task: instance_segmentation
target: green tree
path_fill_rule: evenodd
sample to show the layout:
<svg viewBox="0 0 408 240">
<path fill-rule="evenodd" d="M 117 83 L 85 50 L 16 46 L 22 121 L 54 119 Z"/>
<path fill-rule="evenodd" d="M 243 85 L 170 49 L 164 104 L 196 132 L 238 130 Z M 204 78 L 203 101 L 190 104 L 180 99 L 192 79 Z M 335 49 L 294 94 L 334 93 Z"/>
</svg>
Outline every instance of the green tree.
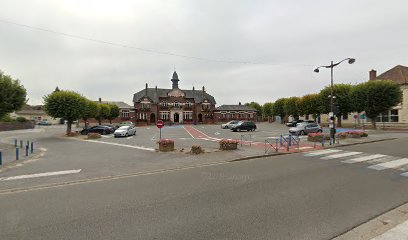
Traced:
<svg viewBox="0 0 408 240">
<path fill-rule="evenodd" d="M 0 72 L 0 119 L 9 113 L 20 109 L 26 102 L 26 97 L 27 93 L 25 88 L 21 85 L 19 81 L 11 78 L 11 77 Z"/>
<path fill-rule="evenodd" d="M 118 117 L 120 113 L 120 110 L 118 106 L 114 104 L 108 104 L 110 109 L 110 113 L 107 119 L 109 119 L 110 123 L 111 124 L 112 124 L 112 120 Z"/>
<path fill-rule="evenodd" d="M 285 101 L 286 103 L 286 98 L 281 98 L 276 100 L 273 106 L 272 111 L 273 116 L 280 116 L 281 120 L 281 124 L 286 114 L 284 109 Z"/>
<path fill-rule="evenodd" d="M 373 81 L 370 81 L 356 85 L 353 89 L 351 93 L 351 97 L 353 104 L 354 109 L 360 112 L 364 110 L 366 114 L 371 120 L 373 127 L 376 128 L 376 117 L 381 113 L 389 110 L 393 107 L 399 104 L 402 100 L 403 93 L 399 85 L 394 82 L 390 80 L 377 80 Z"/>
<path fill-rule="evenodd" d="M 353 87 L 351 84 L 334 84 L 333 87 L 334 105 L 337 105 L 337 112 L 335 113 L 338 120 L 338 126 L 341 127 L 341 123 L 342 115 L 348 114 L 354 110 L 353 104 L 351 98 L 351 91 Z M 320 109 L 322 113 L 329 113 L 331 109 L 330 101 L 331 89 L 329 85 L 323 89 L 319 92 L 320 104 Z"/>
<path fill-rule="evenodd" d="M 298 104 L 299 113 L 302 115 L 313 115 L 314 120 L 316 121 L 316 119 L 320 114 L 319 95 L 317 94 L 308 94 L 299 99 Z"/>
<path fill-rule="evenodd" d="M 101 124 L 103 123 L 101 123 L 103 119 L 108 119 L 110 115 L 110 105 L 105 103 L 99 103 L 98 106 L 97 113 L 95 118 L 98 120 L 100 126 Z"/>
<path fill-rule="evenodd" d="M 96 116 L 98 112 L 98 105 L 96 102 L 89 100 L 87 100 L 86 103 L 85 108 L 83 113 L 82 118 L 83 119 L 85 124 L 85 128 L 88 128 L 87 120 L 91 118 L 96 118 Z"/>
<path fill-rule="evenodd" d="M 272 117 L 273 115 L 273 104 L 275 103 L 269 102 L 264 104 L 263 104 L 262 108 L 263 112 L 263 118 L 265 118 Z"/>
<path fill-rule="evenodd" d="M 245 105 L 256 109 L 257 111 L 257 116 L 262 116 L 262 107 L 259 103 L 255 102 L 251 102 L 249 103 L 245 103 Z"/>
<path fill-rule="evenodd" d="M 293 116 L 294 119 L 299 119 L 299 113 L 298 104 L 299 98 L 297 97 L 289 97 L 291 98 L 287 98 L 284 105 L 284 112 L 289 116 Z"/>
<path fill-rule="evenodd" d="M 86 98 L 79 94 L 75 92 L 71 91 L 55 91 L 48 95 L 44 96 L 44 109 L 47 114 L 52 117 L 57 118 L 62 118 L 67 120 L 67 128 L 66 133 L 70 135 L 72 127 L 72 122 L 77 120 L 81 118 L 84 114 L 86 106 L 86 102 L 87 102 Z"/>
</svg>

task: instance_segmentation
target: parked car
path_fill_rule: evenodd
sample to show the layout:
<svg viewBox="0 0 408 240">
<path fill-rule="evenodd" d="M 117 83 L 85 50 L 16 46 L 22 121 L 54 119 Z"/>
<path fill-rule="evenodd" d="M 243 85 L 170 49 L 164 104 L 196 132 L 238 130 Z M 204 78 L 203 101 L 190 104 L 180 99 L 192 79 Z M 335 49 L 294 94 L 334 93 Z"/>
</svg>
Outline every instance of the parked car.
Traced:
<svg viewBox="0 0 408 240">
<path fill-rule="evenodd" d="M 133 135 L 136 135 L 136 128 L 132 126 L 123 126 L 114 131 L 114 137 L 125 137 Z"/>
<path fill-rule="evenodd" d="M 86 129 L 83 129 L 80 133 L 83 135 L 87 135 L 89 133 L 99 133 L 103 135 L 110 134 L 114 131 L 109 127 L 105 126 L 94 126 Z"/>
<path fill-rule="evenodd" d="M 117 125 L 116 128 L 117 129 L 123 126 L 130 126 L 134 127 L 134 123 L 130 121 L 124 121 L 126 122 L 122 122 Z"/>
<path fill-rule="evenodd" d="M 293 127 L 289 129 L 289 133 L 295 135 L 305 135 L 309 133 L 316 133 L 321 132 L 323 131 L 321 126 L 320 125 L 316 123 L 311 123 L 303 122 L 297 124 L 296 127 Z"/>
<path fill-rule="evenodd" d="M 113 133 L 118 127 L 112 125 L 106 124 L 100 126 L 105 126 L 110 128 L 111 129 L 111 133 Z"/>
<path fill-rule="evenodd" d="M 230 129 L 235 132 L 238 131 L 244 130 L 251 131 L 255 131 L 256 127 L 256 124 L 254 122 L 248 121 L 242 121 L 240 122 L 236 125 L 235 125 Z"/>
<path fill-rule="evenodd" d="M 48 120 L 45 119 L 40 121 L 36 124 L 40 125 L 44 125 L 47 126 L 51 125 L 50 121 L 49 123 Z"/>
<path fill-rule="evenodd" d="M 230 129 L 235 125 L 239 123 L 239 121 L 235 120 L 233 120 L 231 121 L 221 125 L 221 128 L 224 129 Z"/>
<path fill-rule="evenodd" d="M 314 121 L 312 120 L 304 120 L 298 119 L 300 120 L 294 120 L 291 122 L 286 123 L 286 126 L 289 127 L 296 127 L 297 124 L 300 123 L 304 122 L 309 123 L 314 123 Z"/>
</svg>

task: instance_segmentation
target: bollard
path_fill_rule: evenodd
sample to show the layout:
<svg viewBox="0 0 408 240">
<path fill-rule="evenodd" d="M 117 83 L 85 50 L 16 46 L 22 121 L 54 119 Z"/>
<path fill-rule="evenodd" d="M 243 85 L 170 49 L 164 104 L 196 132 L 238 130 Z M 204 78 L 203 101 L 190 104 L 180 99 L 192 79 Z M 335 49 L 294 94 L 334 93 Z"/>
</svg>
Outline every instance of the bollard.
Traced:
<svg viewBox="0 0 408 240">
<path fill-rule="evenodd" d="M 34 143 L 32 141 L 31 143 L 31 153 L 33 153 L 34 147 Z"/>
<path fill-rule="evenodd" d="M 26 152 L 25 150 L 25 155 L 27 158 L 29 151 L 29 145 L 26 145 L 26 150 L 25 148 Z"/>
<path fill-rule="evenodd" d="M 290 133 L 288 136 L 289 139 L 288 143 L 289 141 L 288 145 L 289 143 L 289 147 L 293 145 L 291 144 L 292 140 L 292 136 Z"/>
<path fill-rule="evenodd" d="M 17 146 L 16 151 L 16 160 L 19 160 L 19 149 Z"/>
<path fill-rule="evenodd" d="M 278 152 L 278 139 L 275 139 L 276 143 L 275 148 L 276 146 L 276 152 Z"/>
<path fill-rule="evenodd" d="M 280 145 L 282 148 L 282 135 L 280 135 Z"/>
<path fill-rule="evenodd" d="M 324 147 L 325 141 L 325 137 L 326 136 L 322 135 L 322 147 Z"/>
<path fill-rule="evenodd" d="M 27 144 L 25 145 L 29 146 L 29 140 L 27 140 Z"/>
<path fill-rule="evenodd" d="M 0 149 L 0 167 L 2 164 L 2 151 Z"/>
<path fill-rule="evenodd" d="M 17 139 L 14 139 L 14 144 L 16 148 L 17 146 Z"/>
<path fill-rule="evenodd" d="M 23 140 L 20 140 L 20 148 L 23 148 Z"/>
</svg>

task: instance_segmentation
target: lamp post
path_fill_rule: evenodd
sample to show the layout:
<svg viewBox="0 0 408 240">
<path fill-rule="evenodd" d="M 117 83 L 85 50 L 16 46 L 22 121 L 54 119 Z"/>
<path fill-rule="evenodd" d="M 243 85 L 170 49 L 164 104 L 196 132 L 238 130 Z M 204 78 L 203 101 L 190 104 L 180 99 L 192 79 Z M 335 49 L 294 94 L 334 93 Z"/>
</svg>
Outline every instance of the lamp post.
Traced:
<svg viewBox="0 0 408 240">
<path fill-rule="evenodd" d="M 353 58 L 347 58 L 335 63 L 332 60 L 330 65 L 326 65 L 320 66 L 315 69 L 314 68 L 314 72 L 319 73 L 319 69 L 322 68 L 330 68 L 331 72 L 331 83 L 330 87 L 331 91 L 330 98 L 330 111 L 329 115 L 330 123 L 330 145 L 335 143 L 335 134 L 336 130 L 335 125 L 334 103 L 333 102 L 334 98 L 333 87 L 333 68 L 340 64 L 341 63 L 347 60 L 349 64 L 353 64 L 355 61 L 355 59 Z"/>
</svg>

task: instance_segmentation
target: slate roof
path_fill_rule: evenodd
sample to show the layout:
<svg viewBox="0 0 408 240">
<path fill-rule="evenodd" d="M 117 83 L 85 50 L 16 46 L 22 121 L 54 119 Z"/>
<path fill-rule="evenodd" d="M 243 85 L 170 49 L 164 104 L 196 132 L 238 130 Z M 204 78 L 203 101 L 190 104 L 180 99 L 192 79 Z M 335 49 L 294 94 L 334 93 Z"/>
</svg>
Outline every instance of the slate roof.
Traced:
<svg viewBox="0 0 408 240">
<path fill-rule="evenodd" d="M 249 106 L 243 105 L 220 105 L 222 106 L 217 107 L 215 111 L 257 111 L 256 109 Z"/>
<path fill-rule="evenodd" d="M 393 68 L 383 73 L 376 78 L 378 79 L 387 80 L 391 80 L 397 83 L 402 85 L 404 84 L 408 84 L 408 67 L 400 65 L 398 65 Z"/>
<path fill-rule="evenodd" d="M 204 99 L 208 99 L 212 104 L 216 104 L 216 102 L 213 96 L 207 93 L 200 90 L 184 90 L 180 90 L 185 94 L 185 98 L 188 98 L 193 99 L 197 103 L 203 102 Z M 154 103 L 159 103 L 159 98 L 164 98 L 168 97 L 167 93 L 173 90 L 171 89 L 165 89 L 157 88 L 157 92 L 155 88 L 147 88 L 147 97 L 151 99 Z M 134 102 L 140 102 L 141 98 L 145 97 L 145 89 L 142 90 L 134 94 L 133 101 Z"/>
<path fill-rule="evenodd" d="M 129 105 L 126 103 L 122 101 L 101 101 L 101 103 L 108 103 L 117 105 L 120 109 L 134 108 L 132 107 L 134 106 Z M 100 101 L 95 101 L 98 102 Z"/>
</svg>

